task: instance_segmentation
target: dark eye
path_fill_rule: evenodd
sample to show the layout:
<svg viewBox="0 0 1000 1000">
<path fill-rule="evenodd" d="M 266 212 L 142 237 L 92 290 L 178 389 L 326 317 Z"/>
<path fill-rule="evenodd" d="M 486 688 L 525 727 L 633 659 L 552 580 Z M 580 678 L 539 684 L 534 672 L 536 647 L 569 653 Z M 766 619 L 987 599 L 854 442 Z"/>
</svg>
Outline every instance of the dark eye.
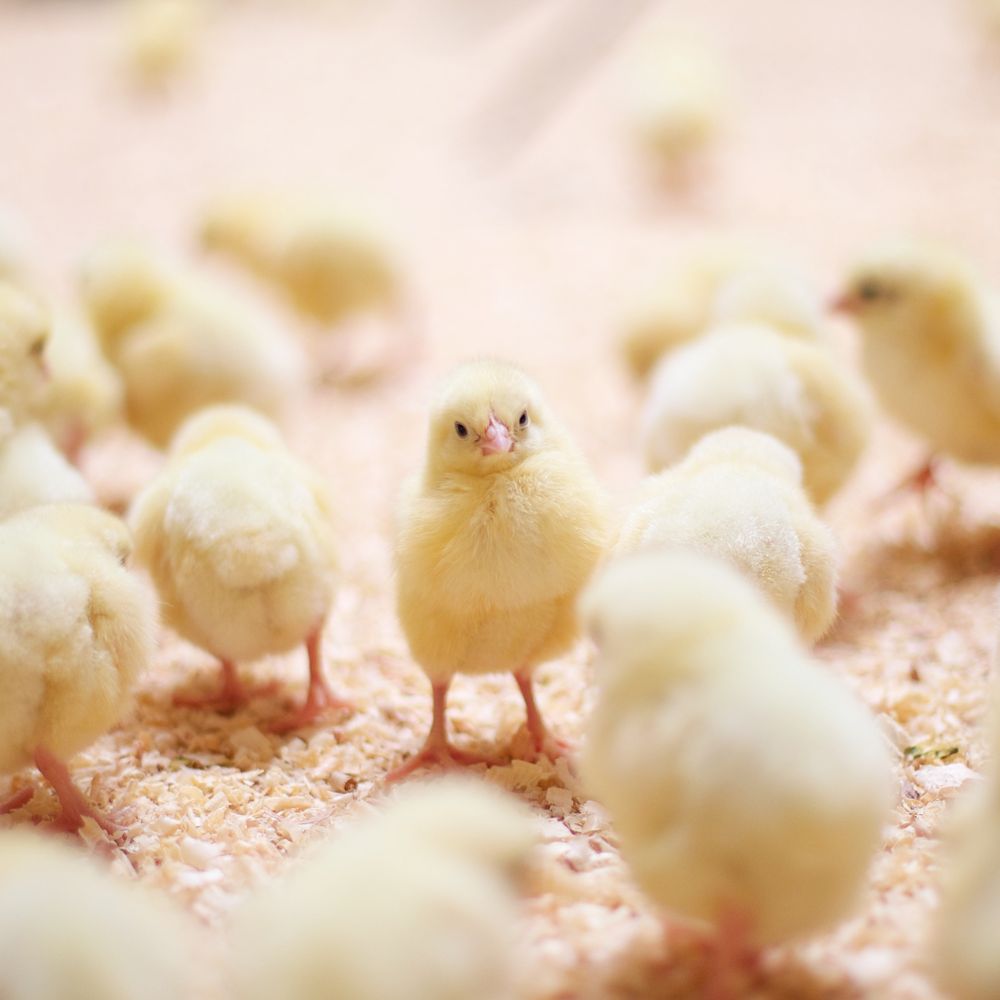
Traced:
<svg viewBox="0 0 1000 1000">
<path fill-rule="evenodd" d="M 29 349 L 29 356 L 36 358 L 41 356 L 45 347 L 45 340 L 43 338 L 34 342 Z"/>
<path fill-rule="evenodd" d="M 871 301 L 878 299 L 882 294 L 880 286 L 875 281 L 866 281 L 861 283 L 858 289 L 859 296 L 862 300 Z"/>
<path fill-rule="evenodd" d="M 519 426 L 523 427 L 527 426 L 529 418 L 526 410 L 521 413 L 519 420 Z"/>
<path fill-rule="evenodd" d="M 460 422 L 456 422 L 454 426 L 457 434 L 461 438 L 465 438 L 468 434 L 468 430 L 466 426 Z"/>
</svg>

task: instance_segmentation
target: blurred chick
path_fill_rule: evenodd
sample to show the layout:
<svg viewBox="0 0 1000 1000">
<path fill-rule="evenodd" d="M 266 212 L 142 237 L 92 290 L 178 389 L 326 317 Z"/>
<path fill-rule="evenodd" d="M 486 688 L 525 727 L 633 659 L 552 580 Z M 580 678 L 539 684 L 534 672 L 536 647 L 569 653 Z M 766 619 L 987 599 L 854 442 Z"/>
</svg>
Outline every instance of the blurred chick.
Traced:
<svg viewBox="0 0 1000 1000">
<path fill-rule="evenodd" d="M 205 13 L 203 0 L 129 0 L 125 5 L 126 14 L 123 38 L 123 53 L 126 69 L 137 84 L 148 89 L 161 89 L 191 64 Z"/>
<path fill-rule="evenodd" d="M 400 279 L 385 243 L 370 223 L 354 212 L 320 199 L 258 193 L 222 196 L 206 210 L 201 223 L 200 238 L 206 248 L 223 252 L 280 290 L 298 311 L 323 325 L 333 325 L 358 312 L 376 309 L 396 309 L 400 304 Z"/>
<path fill-rule="evenodd" d="M 16 282 L 24 279 L 29 269 L 28 263 L 30 239 L 21 220 L 4 205 L 0 210 L 0 280 Z"/>
<path fill-rule="evenodd" d="M 937 912 L 931 938 L 938 978 L 954 1000 L 993 1000 L 1000 995 L 1000 898 L 1000 698 L 996 690 L 990 722 L 991 765 L 985 781 L 960 797 L 946 821 L 942 850 L 941 902 Z"/>
<path fill-rule="evenodd" d="M 574 601 L 601 556 L 608 539 L 603 499 L 586 463 L 544 401 L 539 386 L 514 366 L 494 360 L 461 365 L 443 385 L 432 405 L 424 471 L 406 487 L 399 512 L 396 549 L 398 613 L 413 656 L 428 675 L 433 691 L 433 723 L 423 749 L 388 777 L 393 781 L 428 763 L 457 764 L 483 760 L 449 745 L 444 714 L 448 688 L 455 673 L 513 672 L 526 704 L 528 730 L 538 751 L 554 756 L 564 749 L 550 737 L 533 699 L 533 668 L 567 650 L 577 636 Z"/>
<path fill-rule="evenodd" d="M 176 703 L 194 706 L 212 704 L 229 711 L 245 703 L 251 694 L 239 680 L 235 662 L 285 652 L 305 642 L 309 659 L 309 688 L 305 706 L 271 727 L 278 731 L 305 726 L 329 708 L 347 706 L 331 694 L 322 673 L 321 634 L 334 594 L 337 572 L 330 500 L 321 481 L 289 453 L 276 427 L 246 407 L 220 406 L 206 409 L 185 423 L 173 442 L 166 468 L 135 500 L 128 518 L 135 534 L 137 560 L 150 572 L 159 592 L 165 621 L 186 639 L 218 657 L 222 670 L 222 689 L 209 697 L 175 699 Z"/>
<path fill-rule="evenodd" d="M 836 547 L 831 530 L 818 518 L 801 485 L 801 462 L 792 450 L 771 436 L 737 426 L 710 433 L 695 444 L 680 463 L 644 482 L 641 498 L 625 520 L 615 552 L 619 555 L 660 548 L 686 548 L 716 555 L 745 573 L 779 609 L 795 621 L 803 640 L 814 642 L 828 630 L 836 614 L 837 596 Z"/>
<path fill-rule="evenodd" d="M 649 469 L 657 471 L 681 458 L 694 442 L 710 431 L 736 424 L 769 433 L 791 447 L 802 461 L 804 486 L 815 504 L 825 503 L 843 484 L 867 444 L 872 421 L 872 405 L 861 381 L 824 348 L 780 335 L 767 325 L 746 323 L 720 326 L 662 359 L 653 376 L 643 416 L 643 438 Z"/>
<path fill-rule="evenodd" d="M 624 361 L 637 380 L 646 378 L 661 356 L 704 333 L 709 328 L 723 322 L 763 322 L 787 336 L 825 344 L 829 339 L 818 297 L 804 277 L 769 248 L 743 240 L 730 238 L 703 241 L 662 277 L 658 283 L 634 309 L 626 321 L 620 347 Z"/>
<path fill-rule="evenodd" d="M 56 791 L 62 809 L 56 827 L 75 832 L 89 815 L 110 833 L 115 826 L 89 805 L 73 784 L 64 761 L 96 740 L 120 719 L 129 702 L 131 687 L 151 657 L 156 617 L 152 602 L 142 584 L 122 566 L 132 548 L 126 525 L 112 515 L 87 505 L 56 504 L 27 510 L 0 522 L 0 715 L 0 772 L 13 772 L 33 763 Z"/>
<path fill-rule="evenodd" d="M 925 440 L 933 454 L 912 479 L 912 483 L 927 486 L 933 481 L 933 455 L 941 451 L 965 462 L 1000 464 L 1000 299 L 968 264 L 943 249 L 902 241 L 875 248 L 856 263 L 834 308 L 853 317 L 862 332 L 862 365 L 884 409 Z"/>
<path fill-rule="evenodd" d="M 85 265 L 82 280 L 82 295 L 107 357 L 116 367 L 124 383 L 126 415 L 131 426 L 156 446 L 165 447 L 182 422 L 203 407 L 218 403 L 244 403 L 275 417 L 301 379 L 303 361 L 295 344 L 259 321 L 242 302 L 190 274 L 179 272 L 168 262 L 139 245 L 123 242 L 100 246 Z"/>
<path fill-rule="evenodd" d="M 16 426 L 27 419 L 37 406 L 43 392 L 46 377 L 44 355 L 49 329 L 49 319 L 45 310 L 35 298 L 12 283 L 0 280 L 0 443 L 12 432 Z"/>
<path fill-rule="evenodd" d="M 116 876 L 70 846 L 24 831 L 4 831 L 0 833 L 0 994 L 7 1000 L 171 1000 L 194 995 L 194 933 L 184 916 L 165 899 Z"/>
<path fill-rule="evenodd" d="M 841 919 L 854 906 L 889 812 L 892 782 L 887 752 L 875 720 L 836 678 L 806 656 L 789 626 L 749 582 L 727 565 L 696 553 L 644 553 L 611 563 L 581 600 L 581 616 L 600 649 L 597 704 L 590 721 L 583 762 L 584 781 L 609 811 L 633 874 L 650 897 L 678 917 L 715 928 L 720 963 L 728 955 L 750 959 L 758 948 L 816 932 Z"/>
<path fill-rule="evenodd" d="M 356 822 L 301 861 L 288 876 L 252 897 L 237 916 L 234 947 L 237 1000 L 319 1000 L 333 996 L 361 1000 L 513 1000 L 512 970 L 518 909 L 513 876 L 536 840 L 530 813 L 519 802 L 485 783 L 453 778 L 413 785 L 388 802 L 383 811 Z"/>
<path fill-rule="evenodd" d="M 0 446 L 0 519 L 17 512 L 41 505 L 63 502 L 89 504 L 96 502 L 94 492 L 81 474 L 57 448 L 44 428 L 38 424 L 26 424 L 13 432 Z"/>
</svg>

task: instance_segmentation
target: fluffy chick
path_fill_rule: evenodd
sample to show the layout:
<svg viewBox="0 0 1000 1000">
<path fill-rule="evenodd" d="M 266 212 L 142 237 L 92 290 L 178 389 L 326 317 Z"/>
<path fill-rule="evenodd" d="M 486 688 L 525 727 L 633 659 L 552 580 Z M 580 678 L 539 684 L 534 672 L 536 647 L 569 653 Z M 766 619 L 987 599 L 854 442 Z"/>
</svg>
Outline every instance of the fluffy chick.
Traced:
<svg viewBox="0 0 1000 1000">
<path fill-rule="evenodd" d="M 81 474 L 55 445 L 45 429 L 40 424 L 27 424 L 17 429 L 0 444 L 0 519 L 16 512 L 41 505 L 62 502 L 87 504 L 96 502 L 93 490 Z"/>
<path fill-rule="evenodd" d="M 128 530 L 118 518 L 90 506 L 55 504 L 24 511 L 0 522 L 0 720 L 0 772 L 13 772 L 33 763 L 56 791 L 63 809 L 56 826 L 74 832 L 89 815 L 110 833 L 114 825 L 95 811 L 73 785 L 64 762 L 116 724 L 127 706 L 132 685 L 151 657 L 155 618 L 152 600 L 136 578 L 122 566 L 132 549 Z"/>
<path fill-rule="evenodd" d="M 627 318 L 620 346 L 625 363 L 636 378 L 645 379 L 662 356 L 682 344 L 694 339 L 718 322 L 764 322 L 786 336 L 823 343 L 829 339 L 818 296 L 801 274 L 772 250 L 747 241 L 730 238 L 705 241 L 694 248 L 659 280 Z"/>
<path fill-rule="evenodd" d="M 942 249 L 914 243 L 890 243 L 873 249 L 856 264 L 834 308 L 852 316 L 862 332 L 862 365 L 884 409 L 925 440 L 933 453 L 944 452 L 964 462 L 1000 464 L 1000 299 L 965 261 Z M 929 477 L 931 460 L 914 478 Z"/>
<path fill-rule="evenodd" d="M 832 532 L 817 516 L 802 487 L 802 466 L 795 452 L 768 434 L 734 426 L 708 434 L 692 447 L 681 463 L 645 481 L 640 500 L 625 519 L 615 552 L 619 555 L 659 548 L 688 548 L 719 556 L 754 580 L 777 608 L 794 620 L 804 640 L 814 642 L 826 632 L 836 615 L 836 549 Z"/>
<path fill-rule="evenodd" d="M 624 855 L 640 885 L 654 901 L 681 918 L 716 927 L 723 954 L 740 954 L 820 930 L 841 918 L 854 904 L 890 809 L 891 777 L 887 751 L 875 721 L 838 680 L 806 656 L 789 625 L 742 575 L 723 563 L 696 553 L 645 553 L 613 562 L 583 595 L 580 613 L 600 649 L 598 702 L 590 720 L 583 762 L 584 781 L 611 813 Z"/>
<path fill-rule="evenodd" d="M 578 635 L 573 602 L 602 554 L 607 538 L 603 499 L 587 465 L 547 405 L 538 386 L 517 368 L 501 362 L 483 361 L 463 365 L 445 382 L 432 406 L 424 469 L 405 489 L 399 514 L 396 549 L 398 613 L 413 656 L 430 678 L 433 694 L 433 723 L 423 749 L 389 777 L 394 780 L 427 763 L 466 763 L 481 759 L 451 747 L 446 736 L 445 713 L 447 690 L 455 673 L 513 672 L 526 704 L 528 729 L 539 752 L 558 753 L 563 749 L 549 735 L 533 699 L 532 672 L 537 665 L 564 652 Z"/>
<path fill-rule="evenodd" d="M 294 1000 L 333 997 L 373 1000 L 513 1000 L 511 957 L 518 911 L 513 875 L 536 840 L 529 812 L 512 798 L 483 783 L 452 778 L 413 786 L 388 803 L 383 812 L 360 820 L 299 863 L 288 877 L 252 898 L 237 916 L 235 939 L 237 1000 L 259 1000 L 279 996 Z"/>
<path fill-rule="evenodd" d="M 0 832 L 0 994 L 7 1000 L 168 1000 L 193 995 L 194 950 L 193 932 L 185 919 L 168 901 L 116 877 L 67 845 L 23 831 Z"/>
<path fill-rule="evenodd" d="M 220 406 L 207 409 L 185 422 L 173 443 L 166 468 L 135 500 L 128 518 L 135 534 L 137 561 L 148 569 L 160 594 L 164 618 L 181 636 L 217 656 L 222 666 L 222 690 L 206 698 L 177 698 L 178 704 L 212 704 L 232 710 L 250 697 L 237 676 L 236 662 L 288 651 L 305 642 L 309 659 L 309 691 L 304 707 L 273 726 L 277 731 L 306 725 L 326 709 L 346 705 L 331 694 L 322 675 L 321 634 L 333 597 L 337 573 L 330 500 L 322 483 L 289 453 L 274 425 L 246 407 Z"/>
<path fill-rule="evenodd" d="M 746 323 L 723 325 L 663 358 L 653 376 L 643 416 L 643 437 L 649 469 L 657 471 L 681 458 L 694 442 L 710 431 L 735 424 L 771 434 L 792 448 L 802 460 L 804 487 L 815 503 L 823 504 L 841 487 L 867 444 L 872 421 L 872 405 L 861 381 L 824 348 L 780 335 L 767 325 Z"/>
<path fill-rule="evenodd" d="M 136 243 L 112 243 L 98 249 L 85 265 L 82 280 L 82 296 L 106 354 L 118 370 L 124 383 L 126 415 L 132 427 L 158 447 L 164 447 L 186 418 L 203 407 L 219 403 L 244 403 L 275 417 L 300 378 L 304 362 L 294 344 L 261 322 L 240 301 L 180 270 Z"/>
<path fill-rule="evenodd" d="M 985 782 L 962 796 L 946 825 L 942 861 L 941 902 L 935 918 L 932 941 L 938 977 L 950 996 L 958 1000 L 993 1000 L 1000 995 L 1000 950 L 996 947 L 1000 934 L 1000 697 L 994 692 L 991 732 L 992 761 Z"/>
<path fill-rule="evenodd" d="M 12 283 L 0 281 L 0 441 L 10 434 L 16 426 L 26 420 L 37 405 L 42 395 L 45 377 L 44 353 L 49 332 L 49 319 L 45 310 L 35 298 Z"/>
<path fill-rule="evenodd" d="M 123 36 L 123 54 L 125 66 L 134 81 L 141 86 L 150 89 L 161 89 L 192 62 L 196 44 L 204 18 L 203 0 L 130 0 L 125 6 L 125 18 Z"/>
<path fill-rule="evenodd" d="M 202 218 L 200 236 L 204 247 L 223 252 L 280 290 L 300 313 L 325 325 L 333 325 L 358 312 L 382 308 L 394 309 L 400 305 L 400 278 L 385 244 L 370 222 L 344 208 L 317 198 L 251 193 L 222 197 L 209 207 Z"/>
</svg>

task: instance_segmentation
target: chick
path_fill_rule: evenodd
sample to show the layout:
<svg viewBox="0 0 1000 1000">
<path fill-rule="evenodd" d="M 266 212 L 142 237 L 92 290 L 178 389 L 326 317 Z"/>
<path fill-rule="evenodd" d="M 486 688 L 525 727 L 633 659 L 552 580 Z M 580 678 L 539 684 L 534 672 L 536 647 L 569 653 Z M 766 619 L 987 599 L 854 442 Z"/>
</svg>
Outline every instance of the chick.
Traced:
<svg viewBox="0 0 1000 1000">
<path fill-rule="evenodd" d="M 0 994 L 7 1000 L 168 1000 L 195 995 L 193 929 L 165 898 L 161 899 L 97 866 L 97 862 L 64 844 L 23 831 L 0 832 Z"/>
<path fill-rule="evenodd" d="M 950 996 L 960 1000 L 992 1000 L 1000 995 L 1000 952 L 996 946 L 1000 935 L 1000 699 L 995 691 L 991 725 L 992 768 L 980 786 L 963 795 L 947 823 L 943 843 L 941 902 L 935 920 L 932 939 L 938 977 Z"/>
<path fill-rule="evenodd" d="M 27 419 L 37 406 L 43 392 L 45 376 L 44 352 L 49 331 L 49 319 L 44 309 L 36 299 L 12 283 L 0 280 L 0 442 L 12 432 L 16 426 Z"/>
<path fill-rule="evenodd" d="M 137 245 L 124 243 L 101 247 L 85 267 L 82 283 L 83 297 L 104 349 L 124 382 L 126 414 L 130 425 L 157 447 L 165 447 L 184 419 L 208 404 L 242 402 L 275 417 L 302 376 L 303 361 L 295 345 L 258 320 L 243 304 Z"/>
<path fill-rule="evenodd" d="M 17 281 L 23 279 L 29 269 L 28 263 L 30 239 L 20 218 L 5 207 L 0 207 L 0 281 Z"/>
<path fill-rule="evenodd" d="M 792 450 L 768 434 L 732 426 L 709 434 L 696 443 L 679 464 L 645 481 L 640 500 L 625 519 L 615 551 L 619 555 L 665 547 L 682 547 L 717 555 L 748 575 L 782 612 L 794 620 L 804 641 L 814 642 L 826 632 L 835 617 L 837 600 L 835 543 L 830 529 L 818 518 L 803 489 L 801 463 Z"/>
<path fill-rule="evenodd" d="M 54 504 L 24 511 L 0 522 L 0 719 L 0 772 L 12 772 L 33 763 L 54 788 L 63 808 L 56 827 L 75 832 L 89 815 L 110 833 L 115 825 L 90 806 L 72 783 L 65 761 L 117 723 L 127 706 L 132 685 L 151 657 L 156 614 L 145 588 L 122 566 L 132 547 L 126 526 L 112 515 L 87 505 Z"/>
<path fill-rule="evenodd" d="M 213 704 L 228 711 L 246 702 L 250 695 L 237 676 L 236 662 L 287 651 L 305 642 L 309 660 L 309 691 L 304 707 L 272 727 L 280 731 L 308 724 L 326 709 L 347 706 L 330 693 L 322 672 L 321 635 L 335 589 L 337 570 L 330 502 L 322 483 L 289 453 L 274 425 L 246 407 L 219 406 L 204 410 L 185 423 L 174 440 L 166 468 L 135 500 L 128 518 L 135 534 L 137 559 L 150 573 L 159 591 L 165 621 L 186 639 L 219 657 L 222 670 L 222 690 L 206 698 L 176 698 L 177 703 L 190 705 Z"/>
<path fill-rule="evenodd" d="M 161 89 L 191 63 L 204 18 L 203 0 L 128 0 L 123 38 L 123 53 L 126 69 L 137 84 L 148 89 Z"/>
<path fill-rule="evenodd" d="M 513 799 L 483 783 L 450 779 L 413 786 L 388 803 L 384 811 L 358 822 L 300 862 L 286 878 L 251 898 L 236 918 L 235 942 L 236 1000 L 262 1000 L 279 996 L 294 1000 L 342 997 L 354 1000 L 513 1000 L 512 965 L 518 909 L 512 875 L 531 849 L 535 836 L 529 812 Z"/>
<path fill-rule="evenodd" d="M 345 208 L 320 199 L 253 193 L 221 197 L 205 211 L 199 237 L 206 248 L 224 252 L 281 291 L 292 305 L 304 315 L 324 325 L 333 325 L 358 312 L 382 308 L 394 309 L 400 305 L 401 285 L 397 269 L 383 240 L 368 221 Z"/>
<path fill-rule="evenodd" d="M 96 502 L 93 490 L 81 474 L 58 449 L 42 426 L 32 423 L 18 428 L 0 444 L 0 519 L 19 511 L 45 504 L 65 502 L 87 504 Z"/>
<path fill-rule="evenodd" d="M 802 274 L 769 248 L 733 238 L 710 240 L 698 245 L 660 279 L 658 283 L 634 309 L 626 321 L 620 347 L 624 361 L 636 379 L 645 379 L 662 355 L 695 338 L 719 322 L 765 322 L 786 336 L 825 344 L 829 339 L 818 297 Z"/>
<path fill-rule="evenodd" d="M 843 292 L 835 301 L 835 309 L 852 316 L 862 332 L 862 365 L 884 409 L 926 441 L 933 455 L 910 481 L 925 487 L 933 482 L 934 453 L 946 453 L 964 462 L 1000 464 L 1000 300 L 992 289 L 988 289 L 970 265 L 943 249 L 912 243 L 890 243 L 873 249 L 854 266 Z"/>
<path fill-rule="evenodd" d="M 638 554 L 612 563 L 583 595 L 580 614 L 600 649 L 598 701 L 588 727 L 582 774 L 589 788 L 608 808 L 634 876 L 651 899 L 683 919 L 715 927 L 720 954 L 750 956 L 759 948 L 822 930 L 842 917 L 854 904 L 889 811 L 892 781 L 887 753 L 875 721 L 835 678 L 806 656 L 788 624 L 742 576 L 724 564 L 693 552 Z"/>
<path fill-rule="evenodd" d="M 393 781 L 430 762 L 444 764 L 469 763 L 479 759 L 448 744 L 444 714 L 448 688 L 454 673 L 513 672 L 526 704 L 528 729 L 538 751 L 554 755 L 563 749 L 548 733 L 533 699 L 532 672 L 538 664 L 565 652 L 577 635 L 574 600 L 602 554 L 607 538 L 603 498 L 585 462 L 545 402 L 537 385 L 517 368 L 501 362 L 481 361 L 460 366 L 443 386 L 433 404 L 423 472 L 406 488 L 400 509 L 396 548 L 398 613 L 412 654 L 432 682 L 433 722 L 423 749 L 389 776 Z"/>
<path fill-rule="evenodd" d="M 823 504 L 842 486 L 868 442 L 872 420 L 872 407 L 865 388 L 855 376 L 822 347 L 782 336 L 766 325 L 746 323 L 721 326 L 664 358 L 654 373 L 643 416 L 643 436 L 648 466 L 655 472 L 679 459 L 693 443 L 710 431 L 736 424 L 769 433 L 791 447 L 802 461 L 804 485 L 814 503 Z"/>
</svg>

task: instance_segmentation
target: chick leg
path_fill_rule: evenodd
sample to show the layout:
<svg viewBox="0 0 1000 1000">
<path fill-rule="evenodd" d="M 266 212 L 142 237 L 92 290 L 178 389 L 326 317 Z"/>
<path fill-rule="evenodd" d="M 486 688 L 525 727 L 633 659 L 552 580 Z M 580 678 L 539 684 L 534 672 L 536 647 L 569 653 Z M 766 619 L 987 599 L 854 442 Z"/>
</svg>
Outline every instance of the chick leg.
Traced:
<svg viewBox="0 0 1000 1000">
<path fill-rule="evenodd" d="M 760 954 L 749 943 L 749 923 L 744 915 L 732 909 L 727 909 L 720 915 L 705 994 L 708 1000 L 733 1000 L 747 995 L 747 980 L 756 977 L 760 970 Z"/>
<path fill-rule="evenodd" d="M 13 795 L 0 804 L 0 815 L 4 815 L 19 809 L 30 801 L 34 797 L 35 789 L 31 787 L 26 787 Z"/>
<path fill-rule="evenodd" d="M 112 820 L 104 816 L 89 804 L 73 782 L 69 772 L 63 761 L 46 748 L 41 746 L 35 749 L 34 758 L 35 766 L 52 787 L 60 802 L 61 812 L 51 825 L 50 829 L 68 833 L 76 833 L 81 828 L 86 817 L 92 818 L 110 836 L 115 837 L 119 832 L 118 828 Z"/>
<path fill-rule="evenodd" d="M 492 764 L 497 763 L 494 758 L 470 753 L 459 749 L 450 744 L 447 738 L 446 727 L 446 704 L 449 682 L 432 685 L 433 707 L 432 725 L 422 749 L 403 764 L 389 773 L 386 778 L 387 783 L 398 781 L 419 769 L 431 765 L 436 765 L 447 768 L 470 765 L 481 763 Z"/>
<path fill-rule="evenodd" d="M 561 756 L 567 756 L 571 749 L 569 745 L 553 736 L 547 728 L 535 701 L 531 673 L 521 671 L 513 674 L 517 683 L 525 703 L 527 728 L 534 742 L 536 754 L 543 754 L 554 760 Z"/>
<path fill-rule="evenodd" d="M 207 695 L 175 695 L 172 702 L 175 706 L 196 708 L 213 707 L 223 712 L 233 711 L 248 704 L 253 697 L 274 694 L 280 686 L 275 682 L 253 687 L 247 686 L 240 680 L 235 663 L 228 660 L 221 660 L 222 681 L 220 689 L 215 693 Z"/>
<path fill-rule="evenodd" d="M 306 726 L 329 710 L 338 709 L 354 709 L 354 704 L 336 696 L 330 689 L 323 673 L 321 651 L 321 641 L 322 629 L 318 628 L 307 638 L 307 649 L 309 661 L 309 685 L 306 701 L 300 709 L 272 723 L 269 727 L 274 733 L 282 733 Z"/>
</svg>

